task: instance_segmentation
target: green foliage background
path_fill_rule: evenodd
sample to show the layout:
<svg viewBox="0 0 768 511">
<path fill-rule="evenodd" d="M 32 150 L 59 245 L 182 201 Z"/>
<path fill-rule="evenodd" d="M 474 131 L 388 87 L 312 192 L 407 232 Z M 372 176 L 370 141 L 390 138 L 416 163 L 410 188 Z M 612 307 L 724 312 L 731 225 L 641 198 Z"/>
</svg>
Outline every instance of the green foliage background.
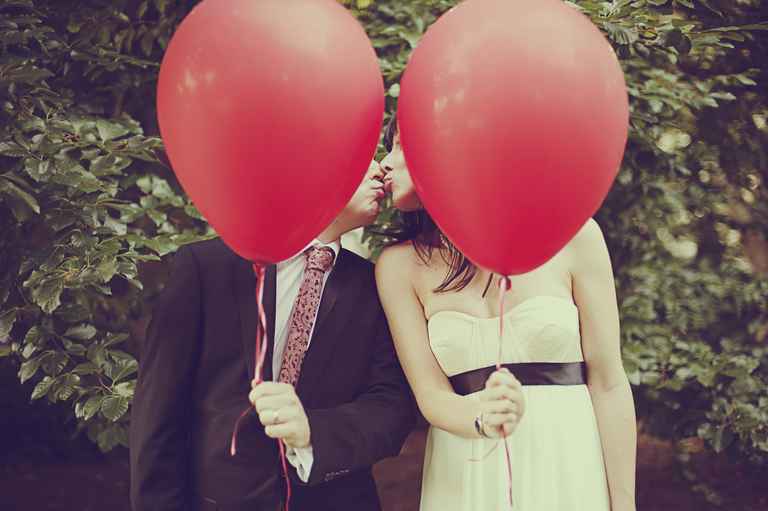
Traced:
<svg viewBox="0 0 768 511">
<path fill-rule="evenodd" d="M 150 302 L 164 278 L 161 258 L 187 243 L 213 234 L 180 189 L 164 159 L 155 119 L 155 88 L 160 59 L 176 24 L 190 11 L 195 1 L 141 0 L 10 0 L 0 5 L 0 357 L 0 365 L 14 364 L 32 399 L 69 402 L 81 428 L 105 451 L 127 442 L 126 430 L 137 365 L 131 343 L 142 336 Z M 768 258 L 768 202 L 766 198 L 768 130 L 768 6 L 763 0 L 619 0 L 612 2 L 580 1 L 571 4 L 591 18 L 613 43 L 626 73 L 631 103 L 631 131 L 625 160 L 614 188 L 598 216 L 611 248 L 620 300 L 625 366 L 635 389 L 642 420 L 653 433 L 679 441 L 683 454 L 707 448 L 762 467 L 768 459 Z M 379 55 L 390 113 L 397 107 L 398 83 L 412 49 L 437 16 L 457 3 L 453 0 L 355 0 L 345 2 L 366 28 Z M 397 214 L 389 209 L 379 219 L 384 226 L 397 222 Z M 366 239 L 376 251 L 383 241 L 368 234 Z"/>
</svg>

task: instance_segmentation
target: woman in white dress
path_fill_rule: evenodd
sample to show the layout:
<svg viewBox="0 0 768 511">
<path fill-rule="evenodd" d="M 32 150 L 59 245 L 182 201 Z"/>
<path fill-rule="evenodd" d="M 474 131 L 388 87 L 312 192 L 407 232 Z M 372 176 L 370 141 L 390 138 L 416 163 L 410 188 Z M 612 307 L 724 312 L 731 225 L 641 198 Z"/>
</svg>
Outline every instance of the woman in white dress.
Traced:
<svg viewBox="0 0 768 511">
<path fill-rule="evenodd" d="M 544 265 L 526 274 L 512 277 L 512 286 L 503 315 L 504 337 L 499 341 L 498 285 L 487 286 L 492 274 L 468 261 L 440 232 L 419 203 L 399 143 L 395 126 L 392 122 L 385 137 L 391 151 L 380 164 L 386 173 L 385 184 L 405 221 L 399 243 L 384 249 L 376 266 L 377 283 L 398 354 L 423 415 L 431 425 L 425 452 L 421 500 L 421 511 L 492 511 L 513 509 L 517 511 L 635 511 L 636 424 L 632 393 L 621 361 L 618 315 L 612 269 L 600 227 L 590 219 L 570 243 Z M 511 490 L 514 504 L 510 503 L 506 453 L 496 436 L 507 436 L 512 468 Z M 512 375 L 493 371 L 501 341 L 503 362 Z"/>
</svg>

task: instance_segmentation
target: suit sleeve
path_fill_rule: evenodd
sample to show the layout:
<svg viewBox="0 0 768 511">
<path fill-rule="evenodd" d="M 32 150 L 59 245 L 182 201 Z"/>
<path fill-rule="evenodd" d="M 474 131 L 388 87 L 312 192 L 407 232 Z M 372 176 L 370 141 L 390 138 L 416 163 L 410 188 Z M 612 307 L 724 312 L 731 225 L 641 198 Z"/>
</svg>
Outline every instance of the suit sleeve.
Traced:
<svg viewBox="0 0 768 511">
<path fill-rule="evenodd" d="M 313 410 L 307 410 L 310 427 L 314 459 L 308 483 L 312 485 L 330 481 L 358 469 L 367 468 L 385 458 L 398 455 L 415 422 L 415 407 L 412 395 L 396 356 L 386 320 L 383 311 L 378 318 L 371 370 L 367 381 L 366 390 L 353 401 L 334 408 Z"/>
<path fill-rule="evenodd" d="M 187 470 L 188 466 L 192 384 L 198 356 L 201 328 L 201 290 L 198 265 L 191 248 L 181 248 L 175 257 L 170 280 L 156 302 L 146 338 L 140 354 L 138 378 L 132 406 L 130 429 L 130 464 L 131 480 L 130 497 L 133 511 L 179 511 L 189 509 L 189 486 Z"/>
</svg>

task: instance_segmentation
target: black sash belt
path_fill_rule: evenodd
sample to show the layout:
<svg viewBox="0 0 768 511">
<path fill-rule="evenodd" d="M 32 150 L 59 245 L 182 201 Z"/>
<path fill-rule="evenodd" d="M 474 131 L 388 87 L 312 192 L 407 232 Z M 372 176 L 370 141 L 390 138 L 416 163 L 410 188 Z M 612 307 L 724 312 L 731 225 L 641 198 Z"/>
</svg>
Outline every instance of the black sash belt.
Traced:
<svg viewBox="0 0 768 511">
<path fill-rule="evenodd" d="M 584 362 L 557 363 L 549 363 L 532 362 L 528 363 L 518 363 L 502 364 L 524 385 L 581 385 L 586 384 L 586 366 Z M 496 370 L 495 366 L 483 368 L 459 374 L 449 378 L 455 392 L 461 395 L 467 395 L 482 390 L 491 374 Z"/>
</svg>

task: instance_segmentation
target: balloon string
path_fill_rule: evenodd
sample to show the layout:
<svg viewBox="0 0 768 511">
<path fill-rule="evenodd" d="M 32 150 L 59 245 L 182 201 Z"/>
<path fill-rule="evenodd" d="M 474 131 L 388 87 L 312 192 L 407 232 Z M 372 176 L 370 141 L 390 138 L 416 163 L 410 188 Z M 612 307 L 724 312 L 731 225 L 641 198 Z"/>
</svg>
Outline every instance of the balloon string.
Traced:
<svg viewBox="0 0 768 511">
<path fill-rule="evenodd" d="M 263 369 L 266 356 L 266 328 L 267 324 L 263 298 L 265 283 L 265 265 L 254 263 L 253 270 L 256 277 L 256 299 L 258 314 L 258 320 L 256 328 L 254 359 L 254 377 L 253 382 L 257 385 L 263 382 Z M 286 484 L 286 500 L 284 510 L 288 511 L 292 492 L 288 470 L 284 443 L 278 439 L 279 450 L 283 474 Z M 250 405 L 240 415 L 235 424 L 231 439 L 230 450 L 230 455 L 235 456 L 237 452 L 237 438 L 243 419 L 253 410 Z"/>
<path fill-rule="evenodd" d="M 503 359 L 503 350 L 502 352 L 503 343 L 505 304 L 505 300 L 507 293 L 511 288 L 511 279 L 507 276 L 501 276 L 500 286 L 501 290 L 499 301 L 499 337 L 498 354 L 496 368 L 498 370 L 502 369 Z M 505 458 L 508 476 L 508 489 L 510 506 L 514 507 L 512 487 L 512 476 L 511 455 L 507 437 L 502 436 L 502 440 L 505 448 Z"/>
<path fill-rule="evenodd" d="M 505 299 L 507 294 L 511 287 L 511 278 L 502 275 L 500 283 L 501 292 L 499 298 L 499 339 L 496 369 L 500 370 L 504 361 L 503 358 L 503 341 L 505 308 Z M 503 429 L 501 439 L 505 448 L 505 459 L 507 468 L 508 480 L 508 492 L 510 507 L 514 507 L 512 484 L 512 475 L 511 456 L 510 449 L 507 438 L 503 436 Z M 486 459 L 495 451 L 499 444 L 496 442 L 490 450 L 479 458 L 470 458 L 469 462 L 480 462 Z M 485 296 L 490 284 L 490 279 L 483 294 Z"/>
<path fill-rule="evenodd" d="M 263 298 L 266 276 L 265 266 L 254 263 L 253 268 L 257 278 L 257 289 L 256 294 L 258 314 L 258 319 L 255 352 L 255 361 L 254 365 L 255 369 L 255 373 L 254 378 L 258 379 L 257 383 L 263 382 L 263 367 L 266 355 L 266 347 L 267 325 L 266 314 L 263 302 Z"/>
</svg>

